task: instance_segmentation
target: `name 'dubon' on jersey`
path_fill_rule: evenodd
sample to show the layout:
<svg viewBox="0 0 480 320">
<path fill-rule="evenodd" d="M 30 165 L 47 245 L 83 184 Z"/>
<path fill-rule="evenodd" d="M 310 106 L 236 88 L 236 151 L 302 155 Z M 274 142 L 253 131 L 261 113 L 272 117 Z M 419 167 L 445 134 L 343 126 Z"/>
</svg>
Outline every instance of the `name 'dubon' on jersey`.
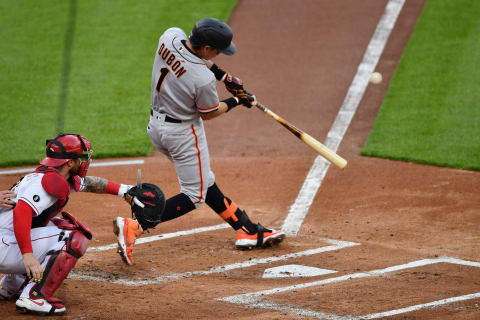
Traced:
<svg viewBox="0 0 480 320">
<path fill-rule="evenodd" d="M 164 44 L 162 43 L 158 51 L 158 55 L 160 55 L 167 65 L 170 66 L 173 71 L 177 77 L 178 78 L 179 78 L 187 71 L 182 65 L 181 67 L 181 62 L 177 60 L 176 59 L 175 55 L 167 48 L 166 48 Z"/>
</svg>

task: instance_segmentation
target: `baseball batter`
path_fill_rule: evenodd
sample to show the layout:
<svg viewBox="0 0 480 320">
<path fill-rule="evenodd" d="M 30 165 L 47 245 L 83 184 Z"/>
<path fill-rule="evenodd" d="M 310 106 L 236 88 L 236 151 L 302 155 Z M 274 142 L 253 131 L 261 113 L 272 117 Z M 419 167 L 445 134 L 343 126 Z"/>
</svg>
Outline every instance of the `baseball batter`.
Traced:
<svg viewBox="0 0 480 320">
<path fill-rule="evenodd" d="M 25 176 L 7 192 L 2 192 L 2 197 L 15 196 L 0 208 L 0 273 L 5 274 L 0 281 L 0 296 L 8 300 L 17 298 L 16 305 L 20 311 L 42 314 L 63 314 L 66 309 L 61 300 L 54 298 L 53 295 L 79 259 L 85 252 L 92 235 L 88 227 L 70 214 L 62 211 L 67 203 L 71 193 L 80 192 L 108 193 L 123 196 L 131 186 L 115 183 L 98 177 L 86 176 L 89 167 L 92 149 L 89 141 L 84 136 L 73 134 L 63 134 L 47 141 L 46 156 L 34 172 Z M 54 217 L 61 212 L 64 218 Z"/>
<path fill-rule="evenodd" d="M 264 247 L 268 244 L 281 241 L 285 236 L 284 232 L 267 229 L 261 225 L 252 223 L 246 212 L 240 209 L 234 201 L 224 195 L 215 182 L 215 176 L 210 167 L 210 157 L 204 129 L 203 121 L 212 119 L 228 112 L 239 105 L 251 108 L 256 102 L 255 97 L 244 90 L 241 80 L 228 74 L 210 60 L 221 53 L 232 55 L 237 50 L 232 40 L 233 35 L 230 26 L 216 19 L 207 18 L 197 22 L 193 28 L 189 37 L 180 28 L 171 28 L 165 31 L 159 40 L 153 64 L 151 88 L 151 112 L 147 131 L 153 145 L 170 159 L 175 167 L 180 185 L 180 193 L 168 199 L 161 220 L 163 222 L 177 218 L 197 208 L 205 202 L 210 207 L 237 232 L 236 245 L 239 248 Z M 114 222 L 114 228 L 118 236 L 119 252 L 128 264 L 133 264 L 132 253 L 134 240 L 143 232 L 137 221 L 118 217 Z M 216 89 L 216 80 L 225 82 L 226 87 L 234 96 L 220 102 Z"/>
</svg>

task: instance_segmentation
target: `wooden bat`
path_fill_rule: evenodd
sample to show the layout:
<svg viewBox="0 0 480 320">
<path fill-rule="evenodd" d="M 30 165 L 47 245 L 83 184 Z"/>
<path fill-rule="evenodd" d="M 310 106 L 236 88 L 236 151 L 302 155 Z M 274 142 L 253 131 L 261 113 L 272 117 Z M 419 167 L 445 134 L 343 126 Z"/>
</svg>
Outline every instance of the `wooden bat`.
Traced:
<svg viewBox="0 0 480 320">
<path fill-rule="evenodd" d="M 141 170 L 142 169 L 138 168 L 137 173 L 137 187 L 140 188 L 142 187 L 141 178 Z M 138 197 L 133 197 L 133 199 L 132 199 L 136 204 L 142 208 L 146 207 L 145 206 L 141 201 L 136 198 Z M 129 202 L 130 204 L 130 201 Z"/>
<path fill-rule="evenodd" d="M 338 167 L 342 169 L 347 165 L 347 161 L 343 158 L 331 150 L 311 136 L 301 130 L 297 128 L 293 125 L 270 110 L 261 103 L 257 102 L 256 106 L 278 122 L 286 128 L 306 144 L 316 151 L 325 158 Z"/>
<path fill-rule="evenodd" d="M 139 167 L 137 170 L 137 187 L 140 188 L 142 187 L 141 178 L 141 170 Z"/>
</svg>

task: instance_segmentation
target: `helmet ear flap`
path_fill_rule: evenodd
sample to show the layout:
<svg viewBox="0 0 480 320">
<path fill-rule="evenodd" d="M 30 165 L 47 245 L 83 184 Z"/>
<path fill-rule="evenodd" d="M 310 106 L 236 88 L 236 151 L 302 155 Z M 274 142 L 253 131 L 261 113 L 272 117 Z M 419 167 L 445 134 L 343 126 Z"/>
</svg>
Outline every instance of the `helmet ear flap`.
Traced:
<svg viewBox="0 0 480 320">
<path fill-rule="evenodd" d="M 83 136 L 81 135 L 77 135 L 81 143 L 83 151 L 88 153 L 88 157 L 86 161 L 82 161 L 79 171 L 78 175 L 81 177 L 85 177 L 89 168 L 89 167 L 91 160 L 91 145 L 89 141 Z"/>
<path fill-rule="evenodd" d="M 90 159 L 86 160 L 88 161 L 82 161 L 78 174 L 81 178 L 85 177 L 87 172 L 89 168 L 90 163 Z"/>
</svg>

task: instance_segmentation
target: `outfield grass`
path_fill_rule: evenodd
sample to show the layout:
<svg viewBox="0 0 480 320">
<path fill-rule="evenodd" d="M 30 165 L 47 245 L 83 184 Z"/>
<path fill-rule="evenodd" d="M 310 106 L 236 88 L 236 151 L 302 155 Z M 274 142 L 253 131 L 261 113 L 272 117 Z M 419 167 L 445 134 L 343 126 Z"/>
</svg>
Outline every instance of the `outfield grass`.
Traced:
<svg viewBox="0 0 480 320">
<path fill-rule="evenodd" d="M 126 0 L 56 0 L 42 1 L 20 0 L 0 0 L 0 75 L 0 110 L 1 114 L 0 139 L 0 167 L 36 163 L 44 156 L 45 139 L 54 136 L 58 131 L 80 133 L 86 136 L 94 146 L 94 158 L 148 155 L 152 148 L 146 133 L 149 112 L 151 71 L 153 56 L 160 35 L 168 27 L 177 26 L 189 32 L 195 21 L 205 17 L 214 17 L 227 21 L 237 0 L 205 0 L 201 1 L 159 0 L 130 1 Z M 69 57 L 69 63 L 65 63 L 64 57 Z M 65 36 L 72 30 L 69 40 Z M 64 107 L 64 115 L 60 110 Z"/>
<path fill-rule="evenodd" d="M 427 1 L 424 9 L 392 80 L 387 94 L 366 144 L 360 154 L 364 155 L 472 170 L 480 170 L 480 0 L 435 0 Z"/>
</svg>

